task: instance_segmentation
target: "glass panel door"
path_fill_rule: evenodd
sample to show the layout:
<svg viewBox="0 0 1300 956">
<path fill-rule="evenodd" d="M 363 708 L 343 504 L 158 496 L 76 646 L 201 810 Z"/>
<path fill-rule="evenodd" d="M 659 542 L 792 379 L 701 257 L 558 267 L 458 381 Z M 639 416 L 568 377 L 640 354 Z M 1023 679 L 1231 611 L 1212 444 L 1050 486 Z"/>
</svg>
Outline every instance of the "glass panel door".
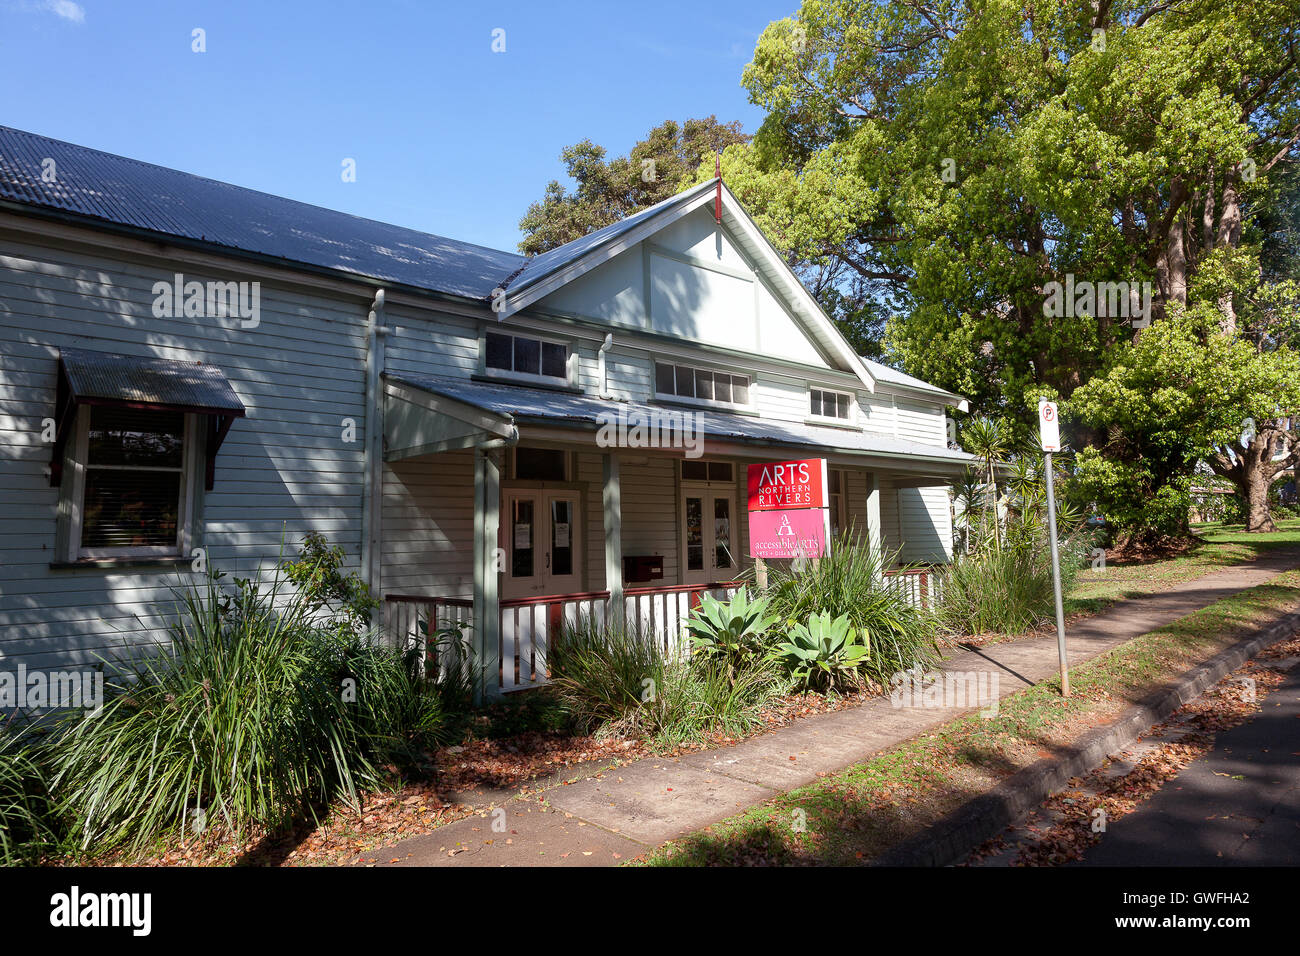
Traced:
<svg viewBox="0 0 1300 956">
<path fill-rule="evenodd" d="M 502 596 L 507 598 L 531 596 L 537 592 L 540 585 L 539 575 L 536 519 L 537 513 L 537 498 L 535 494 L 507 494 L 506 507 L 503 511 L 502 532 L 507 557 L 501 589 Z"/>
<path fill-rule="evenodd" d="M 684 529 L 683 534 L 685 545 L 685 583 L 704 583 L 708 576 L 705 553 L 703 520 L 705 496 L 697 495 L 686 495 L 684 505 Z"/>
<path fill-rule="evenodd" d="M 580 560 L 576 516 L 578 505 L 578 496 L 572 493 L 551 493 L 546 496 L 548 500 L 548 540 L 543 562 L 544 593 L 551 594 L 573 593 L 581 590 L 579 583 Z"/>
<path fill-rule="evenodd" d="M 738 564 L 733 552 L 732 517 L 732 500 L 730 496 L 714 495 L 713 500 L 713 550 L 715 579 L 720 580 L 732 577 L 738 569 Z"/>
<path fill-rule="evenodd" d="M 581 549 L 577 524 L 578 495 L 574 492 L 527 491 L 523 492 L 507 492 L 502 517 L 502 538 L 506 553 L 505 572 L 501 588 L 502 597 L 513 598 L 580 592 Z"/>
<path fill-rule="evenodd" d="M 682 536 L 684 548 L 683 584 L 709 583 L 733 578 L 739 569 L 734 532 L 734 500 L 733 495 L 704 491 L 685 493 L 683 500 L 683 521 Z"/>
</svg>

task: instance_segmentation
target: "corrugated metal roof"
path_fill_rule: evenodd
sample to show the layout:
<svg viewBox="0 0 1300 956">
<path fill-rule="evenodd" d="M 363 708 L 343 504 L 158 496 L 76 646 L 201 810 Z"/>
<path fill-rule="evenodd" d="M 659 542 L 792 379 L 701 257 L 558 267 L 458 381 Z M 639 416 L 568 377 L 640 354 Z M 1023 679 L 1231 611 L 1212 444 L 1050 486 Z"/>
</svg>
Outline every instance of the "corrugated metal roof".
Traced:
<svg viewBox="0 0 1300 956">
<path fill-rule="evenodd" d="M 421 376 L 404 373 L 387 378 L 523 423 L 571 424 L 584 428 L 604 423 L 600 416 L 624 411 L 627 416 L 646 416 L 667 411 L 698 411 L 692 408 L 606 400 L 583 394 L 472 381 L 441 376 Z M 847 429 L 831 428 L 700 409 L 699 426 L 708 438 L 863 453 L 963 466 L 976 459 L 971 454 L 938 446 L 887 438 Z"/>
<path fill-rule="evenodd" d="M 245 409 L 223 372 L 216 366 L 200 363 L 134 356 L 65 348 L 60 351 L 61 362 L 74 398 L 80 400 L 127 402 L 214 411 L 230 415 L 245 416 Z"/>
<path fill-rule="evenodd" d="M 960 396 L 902 372 L 887 365 L 864 357 L 863 361 L 874 378 L 880 381 L 899 385 L 955 399 L 962 399 Z"/>
<path fill-rule="evenodd" d="M 565 244 L 528 259 L 522 270 L 504 286 L 509 291 L 520 290 L 563 268 L 585 255 L 620 236 L 664 211 L 691 200 L 701 192 L 713 187 L 715 181 L 709 181 L 661 201 L 639 212 Z"/>
<path fill-rule="evenodd" d="M 211 243 L 237 250 L 342 271 L 446 294 L 482 299 L 527 261 L 521 256 L 350 215 L 6 127 L 0 125 L 0 198 L 126 226 Z M 55 181 L 42 179 L 43 160 L 54 160 Z"/>
<path fill-rule="evenodd" d="M 545 278 L 654 217 L 715 187 L 710 180 L 588 235 L 531 258 L 338 212 L 0 125 L 0 198 L 103 222 L 212 244 L 235 250 L 345 272 L 440 293 L 484 300 L 500 285 L 516 292 Z M 869 370 L 881 380 L 947 396 L 953 394 L 868 359 Z M 48 183 L 43 175 L 45 160 L 54 160 L 55 177 Z"/>
</svg>

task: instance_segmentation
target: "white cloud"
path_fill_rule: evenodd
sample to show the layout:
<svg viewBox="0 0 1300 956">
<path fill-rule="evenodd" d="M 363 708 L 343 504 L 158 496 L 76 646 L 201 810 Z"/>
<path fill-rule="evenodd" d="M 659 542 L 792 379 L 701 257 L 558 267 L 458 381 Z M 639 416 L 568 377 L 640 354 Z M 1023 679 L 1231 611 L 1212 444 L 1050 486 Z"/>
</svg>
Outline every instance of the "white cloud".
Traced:
<svg viewBox="0 0 1300 956">
<path fill-rule="evenodd" d="M 63 19 L 79 24 L 84 22 L 85 16 L 84 8 L 71 0 L 46 0 L 45 8 Z"/>
</svg>

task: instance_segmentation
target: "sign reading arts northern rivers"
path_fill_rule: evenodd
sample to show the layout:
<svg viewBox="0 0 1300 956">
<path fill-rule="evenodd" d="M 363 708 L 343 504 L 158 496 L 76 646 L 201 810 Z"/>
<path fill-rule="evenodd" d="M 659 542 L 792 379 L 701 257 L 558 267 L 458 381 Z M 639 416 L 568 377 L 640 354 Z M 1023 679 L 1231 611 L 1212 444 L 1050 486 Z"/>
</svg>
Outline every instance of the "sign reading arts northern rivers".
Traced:
<svg viewBox="0 0 1300 956">
<path fill-rule="evenodd" d="M 825 492 L 826 486 L 826 459 L 802 460 L 748 465 L 748 511 L 758 511 L 797 508 L 827 508 Z"/>
<path fill-rule="evenodd" d="M 797 461 L 754 464 L 748 466 L 747 480 L 748 486 L 749 548 L 750 557 L 768 559 L 817 558 L 825 554 L 829 537 L 829 511 L 826 498 L 827 480 L 825 459 L 810 459 Z"/>
</svg>

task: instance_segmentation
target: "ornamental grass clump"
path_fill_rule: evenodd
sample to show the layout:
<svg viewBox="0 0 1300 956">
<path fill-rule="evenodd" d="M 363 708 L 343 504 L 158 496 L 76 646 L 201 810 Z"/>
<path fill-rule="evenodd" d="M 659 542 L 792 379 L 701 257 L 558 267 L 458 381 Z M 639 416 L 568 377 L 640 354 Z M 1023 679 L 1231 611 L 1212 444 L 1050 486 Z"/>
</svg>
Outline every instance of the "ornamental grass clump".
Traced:
<svg viewBox="0 0 1300 956">
<path fill-rule="evenodd" d="M 54 750 L 51 789 L 71 824 L 73 842 L 79 849 L 140 848 L 164 835 L 203 835 L 215 827 L 241 837 L 255 827 L 276 829 L 339 798 L 356 806 L 360 791 L 383 785 L 397 765 L 437 740 L 443 717 L 421 674 L 399 654 L 321 616 L 308 592 L 285 588 L 278 572 L 268 588 L 249 580 L 237 580 L 233 589 L 222 587 L 215 573 L 180 591 L 169 644 L 106 683 L 106 700 L 101 714 L 70 719 Z"/>
<path fill-rule="evenodd" d="M 9 866 L 34 862 L 41 852 L 57 842 L 59 826 L 49 797 L 44 760 L 44 748 L 34 735 L 9 723 L 0 723 L 0 865 Z"/>
<path fill-rule="evenodd" d="M 1021 634 L 1047 624 L 1054 617 L 1054 591 L 1049 542 L 1044 531 L 1033 538 L 1005 543 L 1001 548 L 988 547 L 960 556 L 943 571 L 936 614 L 945 630 L 956 635 L 974 635 L 988 633 Z M 1090 545 L 1090 538 L 1080 533 L 1060 543 L 1060 562 L 1063 592 L 1069 591 Z"/>
<path fill-rule="evenodd" d="M 656 643 L 638 632 L 608 626 L 582 614 L 575 623 L 566 625 L 548 650 L 547 662 L 550 670 L 550 692 L 556 695 L 568 712 L 576 729 L 584 733 L 596 732 L 605 735 L 635 735 L 645 732 L 655 719 L 643 704 L 643 696 L 662 684 L 666 659 Z"/>
<path fill-rule="evenodd" d="M 701 741 L 712 735 L 739 736 L 761 727 L 760 710 L 784 691 L 787 684 L 761 654 L 745 655 L 730 665 L 723 654 L 667 654 L 652 637 L 635 629 L 619 629 L 584 618 L 566 627 L 549 651 L 550 683 L 547 690 L 560 701 L 578 731 L 604 736 L 637 737 L 667 747 Z"/>
</svg>

